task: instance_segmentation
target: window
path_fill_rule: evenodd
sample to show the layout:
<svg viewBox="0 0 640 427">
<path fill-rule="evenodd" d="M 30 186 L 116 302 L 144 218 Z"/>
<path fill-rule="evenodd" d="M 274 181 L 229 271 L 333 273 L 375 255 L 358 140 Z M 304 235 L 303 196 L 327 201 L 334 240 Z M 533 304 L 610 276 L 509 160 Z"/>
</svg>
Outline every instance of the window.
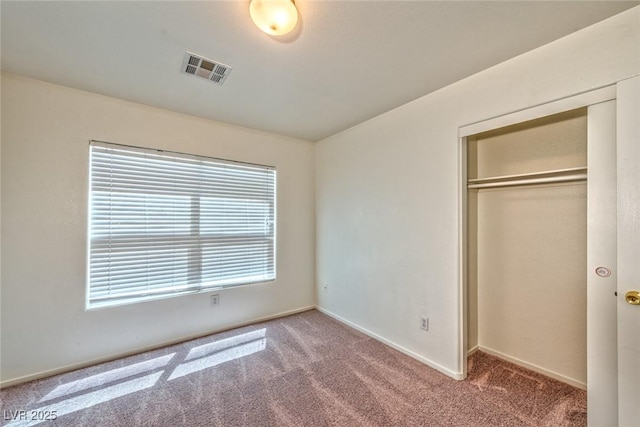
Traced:
<svg viewBox="0 0 640 427">
<path fill-rule="evenodd" d="M 89 267 L 88 308 L 141 301 L 185 293 L 275 280 L 275 168 L 92 141 L 90 147 Z"/>
</svg>

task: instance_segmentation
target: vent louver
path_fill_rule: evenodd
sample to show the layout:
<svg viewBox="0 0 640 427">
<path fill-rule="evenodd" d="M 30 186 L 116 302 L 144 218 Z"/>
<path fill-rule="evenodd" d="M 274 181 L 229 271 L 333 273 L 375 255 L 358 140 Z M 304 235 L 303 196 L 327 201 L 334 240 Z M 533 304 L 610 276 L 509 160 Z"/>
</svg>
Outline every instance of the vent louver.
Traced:
<svg viewBox="0 0 640 427">
<path fill-rule="evenodd" d="M 230 74 L 232 67 L 197 55 L 190 52 L 186 52 L 183 61 L 181 71 L 186 74 L 193 75 L 210 81 L 221 86 Z"/>
</svg>

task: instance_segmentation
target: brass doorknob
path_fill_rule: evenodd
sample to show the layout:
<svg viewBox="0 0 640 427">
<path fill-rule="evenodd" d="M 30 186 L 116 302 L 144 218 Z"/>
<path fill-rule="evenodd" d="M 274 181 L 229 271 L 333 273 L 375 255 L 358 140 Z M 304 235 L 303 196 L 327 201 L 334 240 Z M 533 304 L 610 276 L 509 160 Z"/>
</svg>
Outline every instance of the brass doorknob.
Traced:
<svg viewBox="0 0 640 427">
<path fill-rule="evenodd" d="M 625 297 L 626 302 L 632 305 L 640 305 L 640 291 L 630 291 L 626 292 Z"/>
</svg>

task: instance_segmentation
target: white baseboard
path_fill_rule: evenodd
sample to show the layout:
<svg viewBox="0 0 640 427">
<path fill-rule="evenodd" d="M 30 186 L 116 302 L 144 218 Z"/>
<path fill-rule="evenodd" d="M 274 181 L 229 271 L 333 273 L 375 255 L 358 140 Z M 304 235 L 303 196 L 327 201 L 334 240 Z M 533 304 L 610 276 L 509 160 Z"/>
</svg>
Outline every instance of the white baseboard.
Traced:
<svg viewBox="0 0 640 427">
<path fill-rule="evenodd" d="M 583 390 L 587 390 L 587 386 L 586 383 L 573 379 L 558 373 L 536 365 L 508 355 L 492 349 L 482 346 L 477 346 L 477 350 L 488 354 L 528 369 L 539 373 Z"/>
<path fill-rule="evenodd" d="M 283 317 L 315 309 L 316 307 L 312 305 L 249 320 L 237 323 L 202 333 L 186 336 L 162 342 L 156 345 L 141 347 L 126 352 L 114 354 L 108 356 L 96 358 L 86 361 L 48 370 L 11 379 L 0 382 L 0 388 L 3 388 L 35 380 L 76 370 L 126 357 L 191 340 L 221 332 Z"/>
<path fill-rule="evenodd" d="M 397 350 L 406 355 L 413 358 L 438 371 L 456 380 L 464 380 L 462 373 L 458 373 L 450 370 L 437 363 L 430 360 L 402 346 L 379 335 L 359 326 L 324 308 L 316 306 L 317 310 L 348 326 L 361 332 L 376 340 L 381 342 L 386 345 Z"/>
<path fill-rule="evenodd" d="M 467 357 L 471 356 L 472 355 L 476 352 L 479 351 L 479 347 L 480 346 L 476 345 L 475 346 L 468 350 L 467 353 Z"/>
</svg>

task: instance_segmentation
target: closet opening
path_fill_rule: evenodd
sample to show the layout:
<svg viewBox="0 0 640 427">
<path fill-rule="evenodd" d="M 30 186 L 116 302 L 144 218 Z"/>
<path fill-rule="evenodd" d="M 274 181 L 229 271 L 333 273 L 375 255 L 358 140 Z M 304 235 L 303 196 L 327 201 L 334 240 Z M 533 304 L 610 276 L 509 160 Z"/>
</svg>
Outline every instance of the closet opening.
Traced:
<svg viewBox="0 0 640 427">
<path fill-rule="evenodd" d="M 466 354 L 479 350 L 586 390 L 587 373 L 587 107 L 584 107 L 472 135 L 466 137 L 466 292 Z"/>
</svg>

